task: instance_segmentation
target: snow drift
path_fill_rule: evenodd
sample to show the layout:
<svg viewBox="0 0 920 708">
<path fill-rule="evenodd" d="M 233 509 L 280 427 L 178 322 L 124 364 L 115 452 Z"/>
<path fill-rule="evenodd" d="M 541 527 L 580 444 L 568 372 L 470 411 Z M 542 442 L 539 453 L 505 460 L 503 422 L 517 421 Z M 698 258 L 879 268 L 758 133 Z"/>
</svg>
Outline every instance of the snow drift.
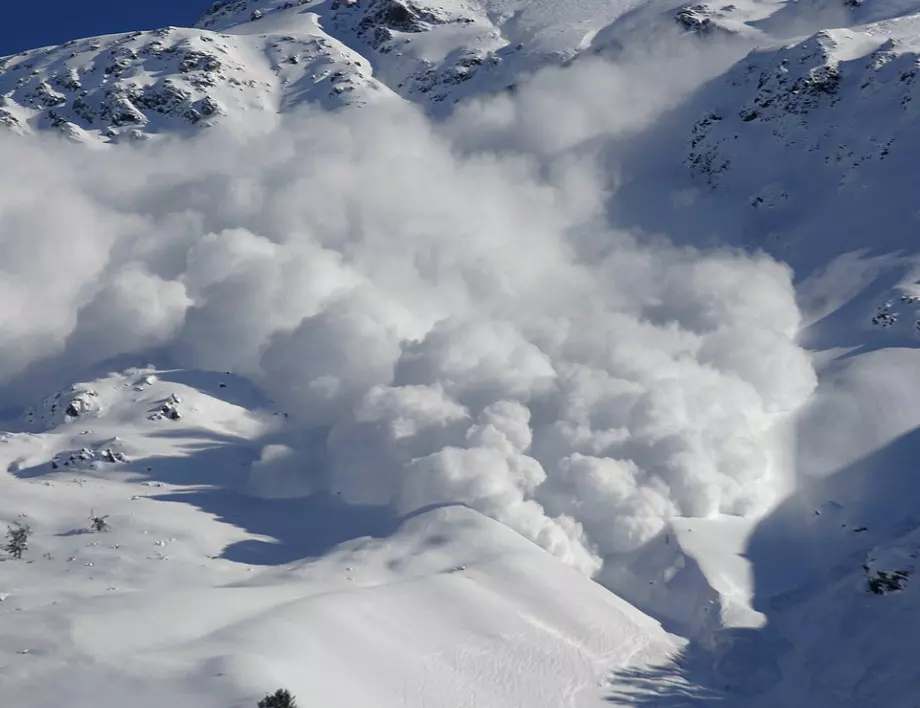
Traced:
<svg viewBox="0 0 920 708">
<path fill-rule="evenodd" d="M 182 366 L 233 371 L 255 380 L 315 442 L 268 448 L 252 470 L 251 490 L 264 474 L 266 495 L 327 490 L 357 504 L 388 505 L 401 513 L 445 502 L 462 502 L 497 519 L 588 573 L 597 570 L 604 556 L 635 550 L 675 515 L 758 514 L 784 489 L 774 428 L 806 399 L 816 384 L 812 366 L 794 340 L 800 321 L 788 268 L 764 255 L 674 247 L 664 239 L 617 232 L 606 226 L 602 211 L 611 186 L 594 158 L 583 154 L 563 124 L 550 161 L 531 152 L 495 150 L 496 123 L 466 111 L 446 130 L 405 106 L 294 115 L 276 131 L 244 141 L 215 132 L 197 140 L 93 151 L 44 140 L 0 139 L 0 242 L 5 257 L 0 265 L 0 377 L 7 396 L 26 401 L 46 393 L 53 371 L 71 381 L 114 356 L 129 354 Z"/>
</svg>

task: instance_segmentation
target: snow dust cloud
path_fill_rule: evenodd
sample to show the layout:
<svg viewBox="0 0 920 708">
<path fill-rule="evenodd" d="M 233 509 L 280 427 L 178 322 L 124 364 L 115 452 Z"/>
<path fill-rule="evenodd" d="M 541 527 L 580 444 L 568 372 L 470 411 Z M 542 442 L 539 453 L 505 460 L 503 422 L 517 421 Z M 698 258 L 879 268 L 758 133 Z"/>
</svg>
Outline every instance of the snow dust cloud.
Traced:
<svg viewBox="0 0 920 708">
<path fill-rule="evenodd" d="M 327 490 L 357 504 L 388 505 L 400 513 L 439 503 L 464 503 L 501 521 L 586 572 L 596 572 L 604 556 L 634 550 L 659 532 L 672 515 L 749 514 L 765 510 L 781 488 L 769 436 L 779 419 L 805 402 L 816 382 L 808 357 L 793 341 L 800 324 L 789 269 L 766 256 L 727 251 L 705 252 L 611 230 L 603 215 L 611 183 L 582 140 L 603 138 L 603 129 L 586 135 L 563 118 L 548 158 L 527 143 L 550 145 L 551 122 L 503 152 L 495 143 L 540 95 L 523 91 L 519 103 L 481 107 L 502 115 L 460 114 L 446 125 L 433 125 L 406 105 L 297 115 L 270 134 L 234 140 L 215 132 L 200 139 L 93 151 L 48 140 L 0 139 L 0 327 L 0 380 L 10 397 L 46 396 L 52 370 L 73 381 L 105 359 L 134 352 L 142 366 L 154 353 L 182 366 L 233 371 L 256 381 L 304 432 L 302 446 L 268 446 L 252 470 L 254 490 L 264 475 L 266 496 Z M 609 127 L 611 132 L 637 128 L 637 116 Z M 616 112 L 606 100 L 586 112 Z"/>
</svg>

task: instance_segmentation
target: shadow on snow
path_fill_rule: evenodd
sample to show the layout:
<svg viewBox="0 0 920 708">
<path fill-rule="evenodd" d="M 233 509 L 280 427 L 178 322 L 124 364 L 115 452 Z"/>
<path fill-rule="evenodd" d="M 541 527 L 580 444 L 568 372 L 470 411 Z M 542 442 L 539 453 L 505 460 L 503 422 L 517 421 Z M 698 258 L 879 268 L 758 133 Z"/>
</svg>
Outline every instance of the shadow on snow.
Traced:
<svg viewBox="0 0 920 708">
<path fill-rule="evenodd" d="M 910 605 L 899 606 L 867 592 L 861 567 L 872 548 L 898 539 L 920 526 L 916 502 L 920 497 L 920 477 L 910 465 L 920 451 L 920 428 L 823 479 L 802 482 L 800 489 L 760 523 L 750 539 L 746 555 L 752 566 L 755 592 L 752 606 L 767 617 L 762 629 L 725 629 L 704 641 L 692 641 L 665 665 L 613 672 L 607 701 L 614 705 L 664 708 L 773 706 L 808 695 L 811 708 L 864 708 L 868 697 L 842 694 L 834 686 L 834 676 L 822 676 L 824 665 L 802 668 L 803 654 L 790 651 L 820 632 L 819 640 L 832 658 L 837 644 L 846 642 L 852 627 L 881 627 L 880 621 L 909 624 L 902 630 L 909 635 L 917 626 Z M 822 614 L 809 625 L 810 635 L 797 634 L 799 623 L 819 607 Z M 780 686 L 785 675 L 795 673 L 801 683 Z M 833 587 L 838 594 L 830 605 L 821 593 Z M 757 703 L 758 699 L 773 700 L 776 688 L 780 702 Z M 814 693 L 827 698 L 814 702 Z"/>
</svg>

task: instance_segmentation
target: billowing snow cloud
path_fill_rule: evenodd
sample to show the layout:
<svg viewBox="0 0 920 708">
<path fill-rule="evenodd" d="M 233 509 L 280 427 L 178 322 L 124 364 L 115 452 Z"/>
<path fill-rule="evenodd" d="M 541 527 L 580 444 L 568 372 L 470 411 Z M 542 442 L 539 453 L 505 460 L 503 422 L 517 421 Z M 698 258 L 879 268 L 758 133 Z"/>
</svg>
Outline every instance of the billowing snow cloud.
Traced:
<svg viewBox="0 0 920 708">
<path fill-rule="evenodd" d="M 12 391 L 47 394 L 47 371 L 62 370 L 72 380 L 88 367 L 118 354 L 164 352 L 182 366 L 235 371 L 257 381 L 323 449 L 299 469 L 297 446 L 268 446 L 253 469 L 252 490 L 272 497 L 329 490 L 356 504 L 388 505 L 400 513 L 447 501 L 465 503 L 507 524 L 587 572 L 597 570 L 603 556 L 633 550 L 657 534 L 672 515 L 749 514 L 764 510 L 779 489 L 770 433 L 782 417 L 803 403 L 815 385 L 808 357 L 793 341 L 800 322 L 788 268 L 765 256 L 726 251 L 704 252 L 614 231 L 602 216 L 609 185 L 596 161 L 578 149 L 590 113 L 610 110 L 606 101 L 558 130 L 531 126 L 523 141 L 498 150 L 496 142 L 539 96 L 524 91 L 518 104 L 489 105 L 440 127 L 401 106 L 298 116 L 273 133 L 239 142 L 217 133 L 193 142 L 93 151 L 55 143 L 0 138 L 0 328 L 0 380 Z M 529 149 L 530 139 L 553 149 Z"/>
</svg>

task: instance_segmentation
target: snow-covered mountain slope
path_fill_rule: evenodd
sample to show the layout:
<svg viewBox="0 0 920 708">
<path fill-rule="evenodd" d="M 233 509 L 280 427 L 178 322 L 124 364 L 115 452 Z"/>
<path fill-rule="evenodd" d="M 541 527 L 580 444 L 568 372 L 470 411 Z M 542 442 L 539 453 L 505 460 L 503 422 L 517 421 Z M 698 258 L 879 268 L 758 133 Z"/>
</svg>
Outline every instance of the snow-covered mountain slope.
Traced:
<svg viewBox="0 0 920 708">
<path fill-rule="evenodd" d="M 23 562 L 7 558 L 0 565 L 0 668 L 6 701 L 49 708 L 66 695 L 69 705 L 114 708 L 127 702 L 145 708 L 163 705 L 246 706 L 281 684 L 312 703 L 344 708 L 369 702 L 377 706 L 476 705 L 599 706 L 609 671 L 661 661 L 683 644 L 653 621 L 509 529 L 464 507 L 448 506 L 393 519 L 324 499 L 305 505 L 262 502 L 246 494 L 261 441 L 281 424 L 271 409 L 249 409 L 259 402 L 238 379 L 177 371 L 129 370 L 51 397 L 18 424 L 35 432 L 5 433 L 0 443 L 5 470 L 0 479 L 0 522 L 28 522 L 33 532 Z M 89 517 L 105 517 L 107 530 L 92 533 Z"/>
<path fill-rule="evenodd" d="M 671 234 L 688 243 L 725 244 L 764 249 L 789 263 L 798 272 L 800 301 L 809 325 L 806 342 L 815 349 L 899 346 L 915 341 L 915 247 L 911 244 L 918 220 L 909 182 L 917 132 L 918 8 L 910 4 L 887 3 L 849 8 L 859 18 L 887 18 L 846 28 L 828 29 L 791 40 L 770 40 L 703 85 L 624 152 L 622 171 L 630 175 L 610 211 L 621 226 Z"/>
<path fill-rule="evenodd" d="M 916 350 L 885 351 L 855 358 L 837 368 L 839 390 L 829 384 L 802 418 L 802 482 L 798 492 L 755 526 L 744 541 L 745 559 L 752 571 L 752 607 L 763 617 L 761 625 L 740 625 L 712 635 L 710 643 L 698 642 L 664 673 L 689 677 L 713 705 L 770 707 L 775 705 L 868 706 L 883 704 L 907 708 L 915 704 L 920 673 L 913 658 L 917 642 L 916 616 L 920 602 L 916 579 L 920 522 L 915 507 L 918 485 L 912 462 L 916 452 L 916 421 L 902 421 L 909 395 L 904 389 L 916 378 Z M 636 693 L 661 695 L 662 675 L 641 672 Z M 713 558 L 713 544 L 703 543 L 705 558 Z M 665 692 L 675 698 L 686 695 L 681 687 Z M 637 705 L 656 704 L 646 695 Z M 814 467 L 820 462 L 825 468 L 817 475 Z"/>
<path fill-rule="evenodd" d="M 798 277 L 797 291 L 806 322 L 800 340 L 812 349 L 819 379 L 816 396 L 795 421 L 797 492 L 774 513 L 753 527 L 742 544 L 750 585 L 704 566 L 722 554 L 723 543 L 704 544 L 698 567 L 686 561 L 682 551 L 647 547 L 623 583 L 645 576 L 657 582 L 701 574 L 724 593 L 693 596 L 674 588 L 684 603 L 666 604 L 667 589 L 637 593 L 633 601 L 656 615 L 693 628 L 705 600 L 721 608 L 734 583 L 751 602 L 740 623 L 736 611 L 663 671 L 626 675 L 620 695 L 626 705 L 655 705 L 669 676 L 693 676 L 700 693 L 670 692 L 677 705 L 773 706 L 778 705 L 912 706 L 920 678 L 910 659 L 916 647 L 917 590 L 912 584 L 917 559 L 914 465 L 918 419 L 913 396 L 918 362 L 916 204 L 910 184 L 917 144 L 916 88 L 918 25 L 915 5 L 868 5 L 851 8 L 852 16 L 869 23 L 824 30 L 790 41 L 770 41 L 709 82 L 646 133 L 625 159 L 628 181 L 610 208 L 621 225 L 668 233 L 691 244 L 729 244 L 769 251 L 794 266 Z"/>
<path fill-rule="evenodd" d="M 405 97 L 421 103 L 453 102 L 471 94 L 511 89 L 519 77 L 547 65 L 569 61 L 592 47 L 596 35 L 641 2 L 636 0 L 572 2 L 501 0 L 298 0 L 231 0 L 216 3 L 197 26 L 231 32 L 243 31 L 246 22 L 257 16 L 259 23 L 285 25 L 295 16 L 305 13 L 317 13 L 325 30 L 360 51 L 371 61 L 380 80 Z"/>
<path fill-rule="evenodd" d="M 324 30 L 365 56 L 373 65 L 378 78 L 399 94 L 440 114 L 465 97 L 507 91 L 540 68 L 569 63 L 581 57 L 614 56 L 621 52 L 688 40 L 679 35 L 739 39 L 743 44 L 797 36 L 828 28 L 902 16 L 920 9 L 915 0 L 866 4 L 841 0 L 823 0 L 803 3 L 780 0 L 690 4 L 666 0 L 594 0 L 578 2 L 526 0 L 220 0 L 204 14 L 197 26 L 232 33 L 252 31 L 253 26 L 270 28 L 288 26 L 305 14 L 316 16 Z"/>
<path fill-rule="evenodd" d="M 666 3 L 612 2 L 522 2 L 518 0 L 454 0 L 445 3 L 428 0 L 297 0 L 230 0 L 213 4 L 194 28 L 171 28 L 74 40 L 60 46 L 29 51 L 0 60 L 0 123 L 21 134 L 50 129 L 78 142 L 117 142 L 163 134 L 188 133 L 205 126 L 224 125 L 237 133 L 266 130 L 291 109 L 307 103 L 327 108 L 392 100 L 397 94 L 441 115 L 465 97 L 488 95 L 511 89 L 538 69 L 622 49 L 625 44 L 651 42 L 657 33 L 700 32 L 687 18 L 703 10 Z M 722 23 L 729 33 L 760 35 L 734 16 L 747 16 L 761 5 L 745 5 Z M 768 4 L 760 12 L 774 12 L 781 6 Z"/>
<path fill-rule="evenodd" d="M 627 161 L 630 178 L 611 210 L 623 226 L 676 234 L 688 243 L 727 244 L 767 250 L 790 264 L 797 272 L 799 300 L 808 326 L 802 337 L 808 347 L 827 352 L 814 359 L 824 365 L 845 352 L 856 353 L 882 347 L 913 347 L 917 340 L 917 250 L 913 240 L 919 219 L 910 184 L 917 139 L 918 15 L 909 15 L 853 28 L 827 30 L 794 42 L 760 48 L 706 85 L 641 140 Z"/>
<path fill-rule="evenodd" d="M 693 35 L 737 37 L 741 46 L 832 25 L 900 15 L 916 9 L 909 4 L 808 6 L 781 2 L 745 2 L 722 6 L 676 4 L 671 0 L 571 3 L 510 0 L 228 0 L 215 3 L 193 28 L 175 28 L 74 40 L 60 46 L 29 51 L 0 60 L 0 122 L 20 134 L 48 128 L 80 142 L 116 142 L 222 124 L 237 132 L 268 129 L 284 113 L 306 102 L 328 108 L 394 99 L 395 93 L 442 116 L 462 99 L 510 91 L 537 70 L 592 56 L 616 56 L 619 52 L 669 42 L 690 42 Z M 690 156 L 696 165 L 709 173 L 724 162 L 706 144 Z M 874 35 L 911 31 L 880 28 Z M 737 71 L 770 71 L 747 66 Z"/>
<path fill-rule="evenodd" d="M 665 532 L 628 558 L 606 566 L 599 577 L 599 581 L 654 617 L 660 618 L 673 631 L 711 649 L 731 631 L 741 628 L 757 629 L 765 624 L 764 614 L 753 607 L 755 590 L 752 566 L 744 553 L 756 521 L 736 516 L 721 516 L 707 519 L 681 518 L 673 520 Z"/>
<path fill-rule="evenodd" d="M 231 35 L 204 30 L 169 27 L 153 31 L 103 36 L 69 42 L 58 47 L 33 50 L 0 60 L 0 120 L 14 131 L 25 134 L 44 129 L 56 129 L 69 139 L 85 142 L 117 142 L 124 139 L 141 139 L 161 133 L 189 132 L 193 128 L 221 124 L 236 132 L 266 130 L 276 123 L 278 115 L 307 101 L 326 108 L 392 99 L 394 95 L 372 77 L 369 64 L 363 57 L 321 31 L 312 14 L 273 30 L 259 24 L 263 32 L 238 31 Z"/>
<path fill-rule="evenodd" d="M 827 30 L 789 47 L 757 51 L 733 69 L 724 80 L 730 89 L 720 93 L 720 104 L 696 125 L 688 161 L 693 170 L 714 187 L 721 180 L 741 189 L 749 185 L 752 164 L 759 165 L 757 181 L 776 181 L 784 171 L 792 175 L 817 172 L 816 179 L 837 189 L 861 179 L 861 171 L 872 169 L 872 163 L 896 158 L 902 150 L 912 155 L 915 148 L 911 143 L 919 112 L 916 103 L 920 20 L 915 15 L 852 29 Z M 774 182 L 774 194 L 753 198 L 752 207 L 774 209 L 790 198 L 782 183 Z M 765 154 L 781 150 L 796 163 L 766 161 Z M 836 176 L 836 184 L 830 184 L 830 175 Z M 804 200 L 811 195 L 795 195 Z"/>
</svg>

